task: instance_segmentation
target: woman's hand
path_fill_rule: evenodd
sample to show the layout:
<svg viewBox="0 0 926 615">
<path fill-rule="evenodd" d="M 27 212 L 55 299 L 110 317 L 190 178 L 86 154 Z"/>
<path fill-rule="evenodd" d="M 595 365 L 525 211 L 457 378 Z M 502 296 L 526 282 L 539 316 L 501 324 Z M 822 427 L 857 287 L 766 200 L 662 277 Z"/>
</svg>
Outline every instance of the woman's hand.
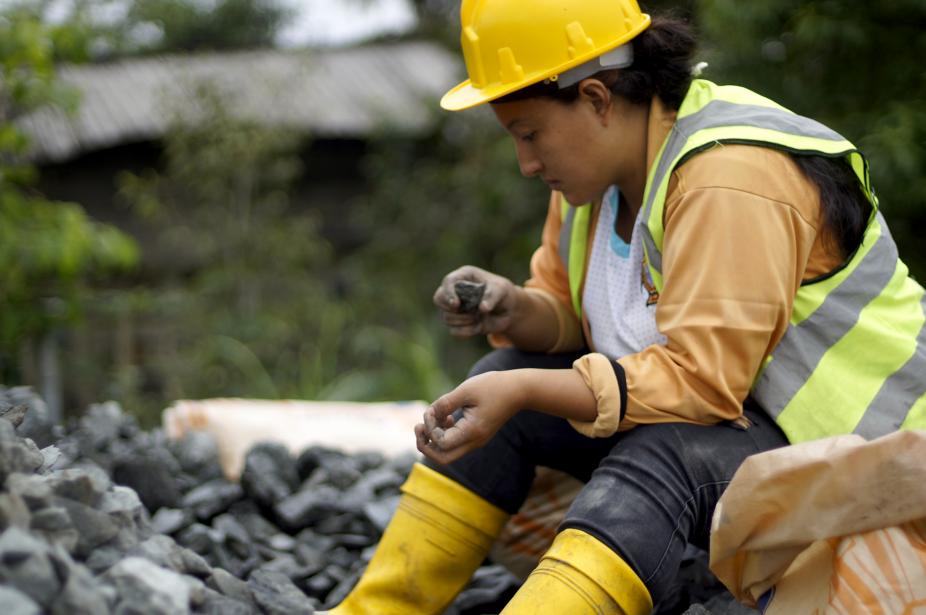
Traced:
<svg viewBox="0 0 926 615">
<path fill-rule="evenodd" d="M 502 372 L 487 372 L 468 379 L 452 391 L 433 402 L 423 415 L 423 423 L 416 425 L 415 430 L 418 450 L 430 459 L 442 464 L 447 464 L 486 444 L 505 423 L 521 409 L 523 403 L 519 378 L 520 369 Z M 462 408 L 462 416 L 455 419 L 452 413 Z"/>
<path fill-rule="evenodd" d="M 448 274 L 434 293 L 433 299 L 452 335 L 459 337 L 468 337 L 493 333 L 503 333 L 510 327 L 519 307 L 518 302 L 519 298 L 518 287 L 506 278 L 473 266 L 464 266 Z M 469 282 L 486 285 L 482 298 L 475 310 L 470 312 L 462 312 L 460 299 L 457 294 L 455 287 L 458 282 Z"/>
</svg>

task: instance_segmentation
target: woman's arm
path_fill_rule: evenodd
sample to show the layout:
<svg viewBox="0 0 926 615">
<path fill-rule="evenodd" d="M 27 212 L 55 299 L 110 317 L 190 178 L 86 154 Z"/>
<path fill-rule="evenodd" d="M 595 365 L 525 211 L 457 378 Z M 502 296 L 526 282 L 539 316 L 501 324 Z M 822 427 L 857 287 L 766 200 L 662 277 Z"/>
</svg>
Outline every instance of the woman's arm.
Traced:
<svg viewBox="0 0 926 615">
<path fill-rule="evenodd" d="M 522 409 L 528 408 L 564 418 L 584 422 L 594 421 L 597 414 L 597 402 L 595 396 L 577 371 L 572 369 L 547 370 L 541 369 L 519 369 L 509 371 L 484 373 L 469 379 L 431 404 L 424 414 L 423 422 L 415 428 L 418 449 L 427 457 L 439 463 L 449 463 L 482 446 L 513 416 Z M 462 416 L 455 420 L 452 415 L 458 409 L 462 409 Z"/>
</svg>

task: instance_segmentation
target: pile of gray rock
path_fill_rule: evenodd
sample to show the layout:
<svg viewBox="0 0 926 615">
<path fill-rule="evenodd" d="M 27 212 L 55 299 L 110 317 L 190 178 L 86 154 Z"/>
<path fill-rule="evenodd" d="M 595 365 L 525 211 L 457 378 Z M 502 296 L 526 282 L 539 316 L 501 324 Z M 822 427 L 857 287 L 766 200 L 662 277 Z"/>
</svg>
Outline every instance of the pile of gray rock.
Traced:
<svg viewBox="0 0 926 615">
<path fill-rule="evenodd" d="M 351 454 L 316 446 L 295 457 L 279 444 L 262 443 L 249 450 L 239 482 L 224 478 L 213 439 L 197 431 L 178 441 L 168 440 L 160 430 L 145 431 L 115 403 L 95 404 L 69 429 L 48 424 L 43 402 L 26 387 L 0 388 L 0 613 L 94 614 L 306 614 L 338 604 L 357 582 L 397 504 L 399 488 L 416 457 L 389 459 L 375 453 Z M 444 615 L 465 615 L 498 612 L 518 588 L 518 581 L 499 566 L 484 565 Z M 716 593 L 700 567 L 692 567 L 693 576 L 679 588 L 687 600 L 663 614 L 683 612 L 697 595 L 709 597 Z M 716 606 L 713 613 L 739 613 L 729 601 Z"/>
<path fill-rule="evenodd" d="M 373 453 L 350 455 L 322 447 L 310 448 L 295 458 L 281 445 L 266 443 L 249 450 L 239 482 L 229 482 L 222 473 L 215 444 L 206 434 L 194 432 L 181 441 L 169 441 L 160 430 L 144 431 L 113 402 L 94 405 L 69 429 L 47 424 L 43 402 L 26 387 L 0 389 L 0 612 L 72 614 L 131 613 L 299 614 L 336 605 L 357 581 L 397 504 L 400 486 L 415 457 L 388 459 Z M 497 566 L 484 566 L 447 613 L 458 615 L 489 611 L 506 600 L 518 587 L 514 578 Z"/>
</svg>

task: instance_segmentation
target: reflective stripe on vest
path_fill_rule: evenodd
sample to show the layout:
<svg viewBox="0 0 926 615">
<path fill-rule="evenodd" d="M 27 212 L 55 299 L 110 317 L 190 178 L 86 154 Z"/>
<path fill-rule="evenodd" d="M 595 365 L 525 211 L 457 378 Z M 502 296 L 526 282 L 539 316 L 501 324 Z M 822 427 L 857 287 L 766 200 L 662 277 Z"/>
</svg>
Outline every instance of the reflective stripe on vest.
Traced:
<svg viewBox="0 0 926 615">
<path fill-rule="evenodd" d="M 906 267 L 897 257 L 896 248 L 879 213 L 867 232 L 862 248 L 867 249 L 851 271 L 807 318 L 791 324 L 773 352 L 773 357 L 754 384 L 753 395 L 789 435 L 809 439 L 832 433 L 854 432 L 869 437 L 876 437 L 897 429 L 904 423 L 911 408 L 926 391 L 926 302 L 922 288 L 908 277 Z M 840 405 L 838 413 L 804 413 L 801 408 L 824 408 L 832 404 Z M 828 372 L 847 374 L 837 387 L 824 376 Z M 843 371 L 839 362 L 849 362 L 851 366 Z M 889 314 L 890 321 L 878 322 Z M 862 323 L 866 311 L 871 317 Z"/>
<path fill-rule="evenodd" d="M 561 197 L 561 218 L 562 222 L 559 239 L 559 254 L 568 275 L 571 297 L 574 310 L 578 317 L 582 319 L 581 294 L 582 284 L 584 276 L 591 208 L 590 203 L 577 207 L 571 206 L 565 199 Z"/>
<path fill-rule="evenodd" d="M 873 206 L 861 246 L 842 269 L 825 278 L 803 284 L 796 295 L 788 329 L 753 383 L 752 396 L 773 416 L 793 443 L 852 431 L 872 438 L 899 428 L 926 427 L 926 301 L 923 288 L 909 277 L 871 191 L 866 161 L 851 143 L 822 124 L 795 114 L 747 90 L 695 80 L 679 111 L 677 121 L 662 147 L 648 177 L 643 200 L 644 211 L 638 223 L 655 287 L 662 291 L 663 212 L 669 180 L 674 169 L 689 156 L 720 143 L 747 143 L 807 154 L 847 158 Z"/>
<path fill-rule="evenodd" d="M 887 379 L 869 405 L 878 411 L 865 413 L 853 432 L 870 439 L 900 429 L 926 429 L 926 319 L 917 336 L 917 347 L 910 359 Z M 921 302 L 921 311 L 926 315 L 926 295 Z"/>
<path fill-rule="evenodd" d="M 837 133 L 816 121 L 796 115 L 777 106 L 762 106 L 754 104 L 740 104 L 714 99 L 693 114 L 681 117 L 684 107 L 680 111 L 679 116 L 664 144 L 646 184 L 644 199 L 644 212 L 640 219 L 643 223 L 643 239 L 650 265 L 660 280 L 656 287 L 661 288 L 661 250 L 656 246 L 662 243 L 662 214 L 670 173 L 688 153 L 708 145 L 735 141 L 763 143 L 772 131 L 790 135 L 807 146 L 811 145 L 810 139 L 828 140 L 827 148 L 819 153 L 844 156 L 855 150 L 854 146 Z M 738 136 L 711 135 L 707 129 L 737 128 Z M 692 145 L 691 141 L 695 133 L 700 133 L 698 142 Z M 804 150 L 817 151 L 817 147 L 808 147 Z M 698 79 L 693 86 L 706 83 Z M 744 92 L 741 88 L 729 88 Z"/>
</svg>

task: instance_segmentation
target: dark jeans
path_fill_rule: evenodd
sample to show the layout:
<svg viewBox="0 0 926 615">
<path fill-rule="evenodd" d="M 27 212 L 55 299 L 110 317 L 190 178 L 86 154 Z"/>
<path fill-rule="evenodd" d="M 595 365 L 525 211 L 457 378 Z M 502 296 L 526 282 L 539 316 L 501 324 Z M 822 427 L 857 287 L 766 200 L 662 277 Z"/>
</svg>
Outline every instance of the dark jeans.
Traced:
<svg viewBox="0 0 926 615">
<path fill-rule="evenodd" d="M 772 420 L 759 409 L 748 404 L 744 414 L 754 423 L 748 430 L 726 423 L 710 426 L 674 423 L 639 426 L 627 432 L 596 439 L 581 435 L 564 420 L 531 410 L 521 411 L 501 429 L 487 445 L 446 466 L 427 461 L 432 468 L 448 476 L 507 512 L 516 513 L 526 498 L 538 464 L 567 472 L 587 484 L 570 508 L 560 529 L 576 528 L 596 537 L 622 557 L 646 584 L 656 605 L 671 598 L 669 592 L 688 542 L 707 550 L 712 515 L 718 500 L 737 469 L 747 456 L 788 444 L 786 438 Z M 579 355 L 547 355 L 505 349 L 492 352 L 477 363 L 470 374 L 527 367 L 553 369 L 568 368 Z"/>
</svg>

